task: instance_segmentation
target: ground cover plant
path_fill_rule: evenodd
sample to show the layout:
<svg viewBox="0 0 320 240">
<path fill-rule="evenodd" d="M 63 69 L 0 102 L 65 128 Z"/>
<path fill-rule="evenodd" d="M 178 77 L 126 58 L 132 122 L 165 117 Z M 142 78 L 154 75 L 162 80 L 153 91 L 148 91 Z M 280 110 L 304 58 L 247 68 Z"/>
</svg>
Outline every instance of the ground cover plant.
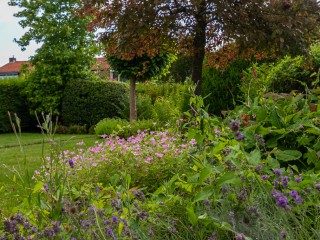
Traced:
<svg viewBox="0 0 320 240">
<path fill-rule="evenodd" d="M 225 119 L 211 116 L 205 111 L 202 98 L 198 96 L 191 97 L 191 111 L 164 131 L 138 131 L 136 135 L 126 138 L 111 134 L 101 136 L 103 140 L 90 147 L 86 147 L 83 141 L 78 142 L 75 149 L 62 151 L 54 150 L 31 176 L 32 187 L 22 204 L 8 215 L 2 216 L 2 239 L 120 239 L 319 239 L 320 225 L 319 213 L 320 209 L 319 196 L 320 192 L 318 164 L 319 144 L 319 112 L 314 106 L 319 106 L 317 95 L 309 95 L 300 95 L 287 99 L 270 98 L 253 101 L 253 107 L 242 106 L 229 113 Z"/>
</svg>

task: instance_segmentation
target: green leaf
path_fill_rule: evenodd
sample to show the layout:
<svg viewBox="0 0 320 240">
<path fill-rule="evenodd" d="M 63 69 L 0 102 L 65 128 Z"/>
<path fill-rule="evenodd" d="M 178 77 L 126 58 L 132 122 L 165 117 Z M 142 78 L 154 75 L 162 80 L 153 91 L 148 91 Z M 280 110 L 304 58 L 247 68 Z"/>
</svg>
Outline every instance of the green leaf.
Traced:
<svg viewBox="0 0 320 240">
<path fill-rule="evenodd" d="M 300 151 L 296 150 L 286 150 L 282 151 L 279 151 L 274 153 L 276 158 L 279 160 L 283 161 L 287 161 L 296 160 L 302 157 L 302 153 Z"/>
<path fill-rule="evenodd" d="M 261 154 L 260 150 L 256 149 L 250 153 L 247 158 L 249 164 L 256 166 L 257 165 L 260 163 L 261 155 Z"/>
<path fill-rule="evenodd" d="M 188 218 L 189 222 L 193 225 L 196 225 L 197 223 L 197 217 L 194 211 L 193 205 L 190 202 L 186 208 L 188 216 Z"/>
<path fill-rule="evenodd" d="M 316 127 L 312 127 L 314 128 L 309 128 L 305 130 L 305 132 L 317 135 L 320 135 L 320 129 Z"/>
<path fill-rule="evenodd" d="M 212 154 L 216 154 L 221 152 L 219 151 L 222 151 L 226 145 L 226 143 L 224 142 L 219 142 L 212 150 Z"/>
<path fill-rule="evenodd" d="M 317 155 L 317 152 L 314 150 L 310 148 L 306 148 L 308 149 L 308 151 L 305 155 L 307 159 L 307 163 L 309 164 L 313 164 L 312 163 L 316 165 L 319 164 L 319 159 Z"/>
<path fill-rule="evenodd" d="M 274 109 L 271 113 L 270 117 L 270 121 L 272 125 L 279 129 L 282 128 L 282 122 L 280 117 L 277 111 L 275 110 Z"/>
<path fill-rule="evenodd" d="M 277 142 L 278 139 L 275 137 L 268 139 L 266 143 L 266 147 L 271 148 L 272 148 L 276 147 L 278 143 Z"/>
<path fill-rule="evenodd" d="M 43 188 L 44 184 L 43 182 L 39 182 L 34 186 L 33 190 L 32 194 L 33 192 L 33 194 L 38 192 Z"/>
<path fill-rule="evenodd" d="M 203 168 L 200 173 L 199 178 L 199 183 L 201 183 L 207 179 L 210 174 L 212 170 L 212 168 L 207 166 L 208 167 Z"/>
<path fill-rule="evenodd" d="M 263 121 L 268 117 L 267 110 L 266 112 L 265 108 L 259 106 L 255 106 L 252 110 L 252 111 L 256 116 L 256 120 L 259 121 Z"/>
<path fill-rule="evenodd" d="M 260 135 L 264 136 L 271 132 L 271 130 L 268 126 L 268 128 L 262 127 L 264 126 L 259 126 L 256 130 L 256 134 L 260 134 Z"/>
<path fill-rule="evenodd" d="M 213 189 L 211 188 L 206 188 L 208 189 L 204 189 L 200 192 L 194 197 L 193 203 L 200 201 L 202 201 L 208 199 L 213 193 Z"/>
<path fill-rule="evenodd" d="M 218 179 L 218 183 L 217 181 L 218 186 L 221 186 L 226 184 L 230 184 L 239 185 L 241 184 L 241 180 L 240 177 L 239 177 L 232 172 L 228 172 L 222 176 Z"/>
</svg>

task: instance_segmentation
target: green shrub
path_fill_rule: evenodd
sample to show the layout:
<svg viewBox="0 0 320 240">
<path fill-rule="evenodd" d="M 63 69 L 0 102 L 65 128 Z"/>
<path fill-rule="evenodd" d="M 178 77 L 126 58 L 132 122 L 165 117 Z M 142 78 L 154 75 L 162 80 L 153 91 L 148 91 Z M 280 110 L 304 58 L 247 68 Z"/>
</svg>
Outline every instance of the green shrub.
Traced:
<svg viewBox="0 0 320 240">
<path fill-rule="evenodd" d="M 213 114 L 220 115 L 222 110 L 229 110 L 234 108 L 237 101 L 241 96 L 241 92 L 239 88 L 241 84 L 242 75 L 242 71 L 249 67 L 249 61 L 243 59 L 239 59 L 231 63 L 229 67 L 223 71 L 218 70 L 213 67 L 205 67 L 203 70 L 202 95 L 207 97 L 203 100 L 205 100 L 205 105 L 209 105 L 208 112 Z"/>
<path fill-rule="evenodd" d="M 28 106 L 26 96 L 22 93 L 25 86 L 25 81 L 21 79 L 7 79 L 5 80 L 0 80 L 0 132 L 8 132 L 12 131 L 12 129 L 9 118 L 8 113 L 9 112 L 13 115 L 15 112 L 21 121 L 21 126 L 22 130 L 30 130 L 36 127 L 36 123 L 35 119 L 31 117 Z"/>
<path fill-rule="evenodd" d="M 137 110 L 138 120 L 149 119 L 153 118 L 152 117 L 153 106 L 150 95 L 144 94 L 137 94 L 136 105 Z M 123 95 L 123 96 L 120 102 L 116 107 L 117 107 L 121 118 L 129 120 L 130 116 L 130 102 L 129 95 Z"/>
<path fill-rule="evenodd" d="M 72 125 L 68 127 L 66 126 L 64 126 L 60 125 L 62 126 L 57 126 L 56 130 L 55 132 L 59 134 L 84 134 L 88 133 L 87 128 L 86 126 Z"/>
<path fill-rule="evenodd" d="M 159 98 L 155 101 L 153 111 L 153 119 L 161 123 L 164 123 L 170 121 L 171 119 L 175 120 L 180 117 L 181 113 L 180 109 L 175 106 L 172 102 L 170 98 L 159 97 Z"/>
<path fill-rule="evenodd" d="M 136 88 L 136 92 L 142 94 L 148 95 L 151 97 L 152 103 L 155 103 L 156 99 L 160 97 L 166 97 L 173 96 L 173 100 L 174 99 L 176 104 L 180 104 L 181 109 L 184 109 L 186 104 L 185 103 L 189 103 L 189 87 L 191 86 L 190 82 L 186 82 L 182 84 L 176 83 L 164 83 L 158 84 L 154 82 L 143 82 L 145 83 L 141 83 L 137 84 Z"/>
<path fill-rule="evenodd" d="M 243 71 L 243 78 L 241 84 L 240 90 L 242 94 L 244 101 L 248 104 L 255 98 L 261 96 L 266 93 L 270 90 L 270 82 L 267 82 L 271 79 L 267 78 L 267 77 L 270 70 L 273 66 L 273 64 L 267 63 L 257 64 L 259 63 L 255 63 L 245 71 Z"/>
<path fill-rule="evenodd" d="M 62 106 L 62 123 L 67 126 L 74 125 L 84 125 L 91 126 L 96 124 L 102 119 L 107 118 L 120 117 L 119 108 L 124 95 L 128 95 L 129 94 L 127 85 L 123 83 L 100 80 L 93 81 L 85 80 L 73 80 L 68 83 L 64 91 Z"/>
<path fill-rule="evenodd" d="M 315 43 L 310 46 L 310 54 L 313 65 L 315 71 L 318 71 L 320 67 L 320 43 L 319 41 Z"/>
<path fill-rule="evenodd" d="M 118 118 L 105 118 L 97 123 L 95 127 L 95 134 L 100 136 L 105 134 L 108 135 L 113 134 L 117 132 L 124 126 L 128 125 L 129 123 L 127 120 Z"/>
<path fill-rule="evenodd" d="M 151 120 L 141 120 L 130 122 L 126 120 L 117 118 L 107 118 L 102 120 L 96 125 L 95 130 L 95 134 L 99 136 L 105 135 L 116 134 L 120 137 L 129 137 L 137 134 L 138 131 L 150 130 L 154 130 L 157 126 L 158 125 Z"/>
<path fill-rule="evenodd" d="M 297 90 L 301 92 L 305 90 L 304 84 L 310 87 L 313 80 L 310 77 L 311 72 L 307 69 L 306 64 L 306 60 L 302 56 L 298 56 L 293 58 L 289 56 L 287 56 L 281 59 L 271 68 L 266 81 L 270 83 L 270 91 L 281 93 L 289 93 L 294 90 Z"/>
</svg>

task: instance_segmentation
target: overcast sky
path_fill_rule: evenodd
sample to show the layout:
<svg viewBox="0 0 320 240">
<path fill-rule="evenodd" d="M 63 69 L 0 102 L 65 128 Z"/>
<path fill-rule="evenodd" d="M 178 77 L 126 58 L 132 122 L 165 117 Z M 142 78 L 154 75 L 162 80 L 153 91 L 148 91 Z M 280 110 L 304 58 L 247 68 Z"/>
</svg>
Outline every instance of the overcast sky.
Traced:
<svg viewBox="0 0 320 240">
<path fill-rule="evenodd" d="M 29 46 L 28 46 L 26 50 L 22 52 L 18 44 L 13 41 L 14 37 L 18 39 L 22 36 L 25 31 L 18 23 L 19 19 L 13 16 L 14 13 L 19 11 L 19 8 L 8 6 L 8 0 L 0 0 L 0 67 L 4 65 L 9 62 L 9 57 L 15 56 L 18 61 L 30 60 L 29 59 L 30 56 L 34 55 L 35 51 L 38 47 L 34 42 Z"/>
</svg>

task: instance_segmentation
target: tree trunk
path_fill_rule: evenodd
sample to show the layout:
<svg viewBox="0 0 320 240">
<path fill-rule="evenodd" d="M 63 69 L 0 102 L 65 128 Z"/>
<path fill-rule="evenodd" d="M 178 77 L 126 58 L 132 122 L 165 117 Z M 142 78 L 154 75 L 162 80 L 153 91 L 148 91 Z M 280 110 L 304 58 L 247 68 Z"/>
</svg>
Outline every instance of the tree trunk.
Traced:
<svg viewBox="0 0 320 240">
<path fill-rule="evenodd" d="M 137 116 L 136 103 L 136 90 L 135 92 L 136 84 L 136 77 L 132 77 L 131 79 L 130 77 L 130 122 L 137 120 Z"/>
<path fill-rule="evenodd" d="M 193 53 L 192 76 L 192 80 L 196 85 L 195 94 L 197 95 L 201 95 L 202 81 L 202 71 L 203 63 L 205 55 L 206 35 L 206 28 L 207 24 L 206 17 L 206 1 L 202 0 L 197 7 L 197 10 L 194 16 L 196 21 L 195 30 L 195 35 L 193 45 Z"/>
</svg>

